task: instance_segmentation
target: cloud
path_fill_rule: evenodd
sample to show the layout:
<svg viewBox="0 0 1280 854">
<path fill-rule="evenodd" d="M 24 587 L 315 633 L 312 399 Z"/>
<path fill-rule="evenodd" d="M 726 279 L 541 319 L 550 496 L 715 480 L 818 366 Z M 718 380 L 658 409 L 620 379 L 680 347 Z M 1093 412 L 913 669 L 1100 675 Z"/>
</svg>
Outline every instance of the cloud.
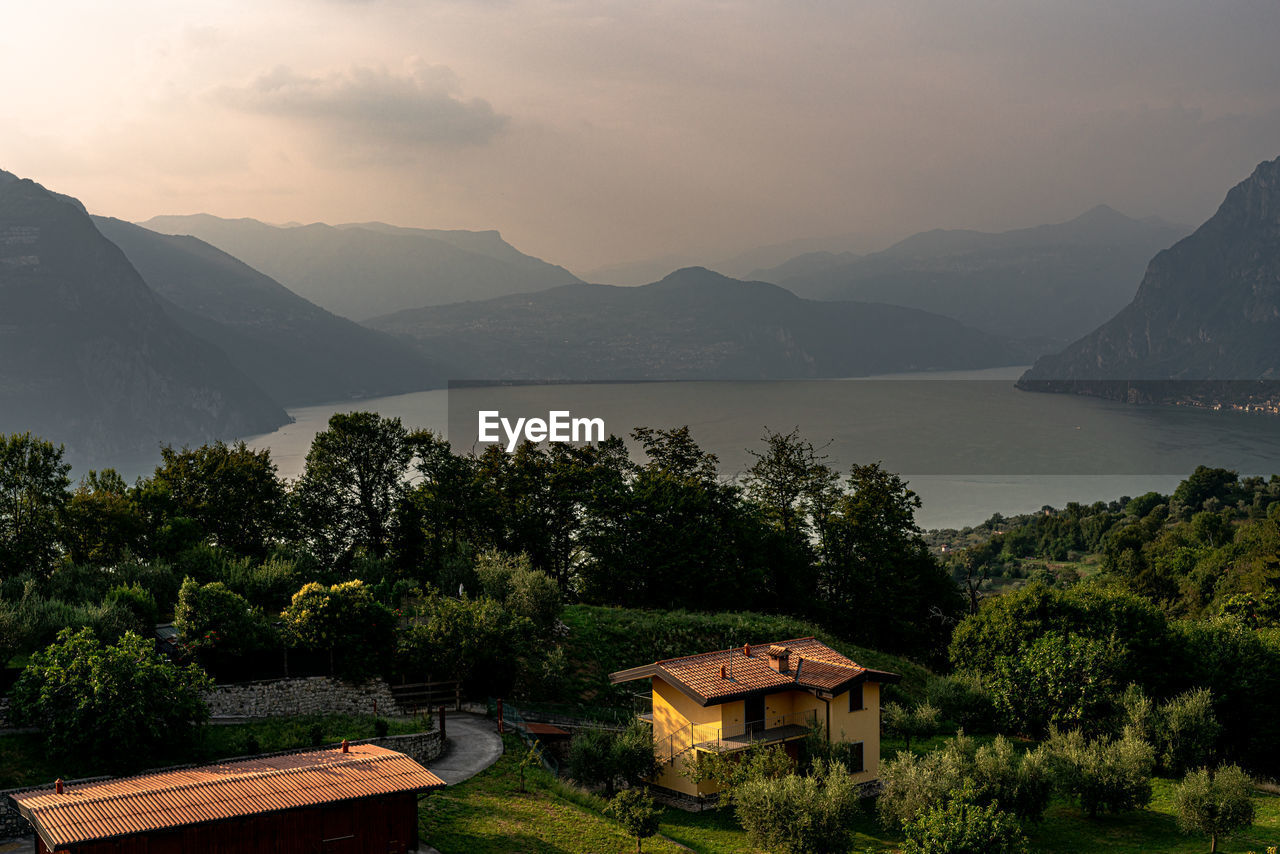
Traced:
<svg viewBox="0 0 1280 854">
<path fill-rule="evenodd" d="M 359 67 L 343 72 L 308 77 L 282 66 L 253 79 L 246 87 L 222 87 L 216 95 L 222 103 L 244 111 L 313 124 L 325 130 L 340 133 L 348 143 L 376 148 L 419 147 L 455 148 L 484 145 L 503 129 L 509 119 L 481 98 L 460 98 L 458 79 L 450 69 L 411 61 L 407 70 L 399 75 L 383 69 Z"/>
</svg>

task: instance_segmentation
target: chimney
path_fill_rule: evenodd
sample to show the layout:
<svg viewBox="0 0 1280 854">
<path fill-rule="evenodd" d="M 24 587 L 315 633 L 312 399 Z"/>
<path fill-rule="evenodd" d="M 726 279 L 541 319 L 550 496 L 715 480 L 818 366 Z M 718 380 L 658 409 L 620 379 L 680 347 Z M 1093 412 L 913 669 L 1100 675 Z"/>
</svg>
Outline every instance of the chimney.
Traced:
<svg viewBox="0 0 1280 854">
<path fill-rule="evenodd" d="M 768 652 L 770 667 L 780 673 L 787 673 L 789 668 L 788 665 L 790 651 L 788 647 L 777 645 L 771 645 Z"/>
<path fill-rule="evenodd" d="M 64 783 L 62 779 L 58 778 L 55 782 L 55 793 L 60 795 L 64 793 Z"/>
<path fill-rule="evenodd" d="M 345 754 L 349 753 L 349 743 L 345 738 L 341 744 L 341 753 Z"/>
<path fill-rule="evenodd" d="M 744 644 L 743 648 L 743 652 L 746 657 L 750 658 L 752 654 L 750 643 Z"/>
<path fill-rule="evenodd" d="M 720 679 L 727 679 L 727 667 L 723 664 L 720 669 Z"/>
<path fill-rule="evenodd" d="M 800 679 L 801 671 L 804 661 L 804 657 L 798 655 L 797 658 L 795 670 L 795 678 L 797 681 Z"/>
</svg>

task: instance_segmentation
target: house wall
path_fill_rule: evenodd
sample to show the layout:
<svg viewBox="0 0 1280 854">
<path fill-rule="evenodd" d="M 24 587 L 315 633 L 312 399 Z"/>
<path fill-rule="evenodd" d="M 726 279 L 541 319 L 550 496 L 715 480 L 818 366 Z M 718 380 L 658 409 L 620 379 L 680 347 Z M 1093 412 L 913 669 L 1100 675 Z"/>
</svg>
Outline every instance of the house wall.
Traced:
<svg viewBox="0 0 1280 854">
<path fill-rule="evenodd" d="M 863 709 L 849 712 L 849 692 L 838 695 L 830 703 L 831 720 L 830 733 L 833 742 L 863 742 L 864 772 L 856 777 L 861 783 L 878 778 L 880 754 L 880 684 L 868 682 L 863 684 Z"/>
<path fill-rule="evenodd" d="M 699 787 L 680 773 L 697 757 L 692 749 L 694 727 L 719 724 L 720 718 L 719 706 L 703 707 L 665 680 L 655 677 L 652 681 L 653 722 L 655 751 L 661 764 L 658 774 L 652 779 L 655 784 L 691 796 L 699 795 Z M 674 761 L 666 761 L 674 753 Z"/>
</svg>

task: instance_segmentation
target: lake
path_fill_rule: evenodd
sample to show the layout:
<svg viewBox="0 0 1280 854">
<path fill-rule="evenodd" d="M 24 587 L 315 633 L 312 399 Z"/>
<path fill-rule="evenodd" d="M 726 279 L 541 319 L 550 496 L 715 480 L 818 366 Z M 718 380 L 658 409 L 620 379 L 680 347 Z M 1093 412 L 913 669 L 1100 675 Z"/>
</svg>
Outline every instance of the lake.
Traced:
<svg viewBox="0 0 1280 854">
<path fill-rule="evenodd" d="M 270 449 L 283 477 L 300 475 L 310 443 L 335 411 L 372 410 L 448 436 L 457 450 L 474 449 L 478 410 L 498 410 L 505 417 L 546 417 L 550 410 L 568 410 L 575 416 L 603 418 L 608 432 L 624 436 L 636 425 L 667 428 L 687 425 L 702 448 L 717 455 L 723 476 L 734 477 L 750 466 L 765 429 L 785 432 L 795 428 L 825 454 L 832 466 L 881 461 L 887 469 L 903 474 L 924 502 L 916 520 L 925 528 L 976 525 L 996 512 L 1008 515 L 1078 501 L 1089 503 L 1152 491 L 1169 492 L 1198 464 L 1232 468 L 1246 475 L 1280 473 L 1280 417 L 1175 407 L 1134 406 L 1084 397 L 1021 392 L 1012 385 L 1024 367 L 980 371 L 910 374 L 855 379 L 758 382 L 669 382 L 470 386 L 289 410 L 295 421 L 272 433 L 245 439 L 251 446 Z"/>
</svg>

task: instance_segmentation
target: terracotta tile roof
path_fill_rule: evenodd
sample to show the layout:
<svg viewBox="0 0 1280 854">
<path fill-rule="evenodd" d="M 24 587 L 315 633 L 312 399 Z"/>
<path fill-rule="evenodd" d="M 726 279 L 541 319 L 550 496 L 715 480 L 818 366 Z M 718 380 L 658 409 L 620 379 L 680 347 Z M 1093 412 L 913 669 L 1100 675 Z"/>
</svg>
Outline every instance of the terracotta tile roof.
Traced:
<svg viewBox="0 0 1280 854">
<path fill-rule="evenodd" d="M 611 674 L 614 683 L 640 678 L 657 677 L 669 682 L 705 706 L 725 702 L 751 694 L 766 693 L 799 688 L 833 691 L 863 679 L 881 682 L 896 682 L 900 678 L 895 674 L 869 670 L 812 637 L 807 637 L 671 659 Z M 771 664 L 771 660 L 786 654 L 788 669 L 780 673 Z"/>
<path fill-rule="evenodd" d="M 245 760 L 64 787 L 62 795 L 49 788 L 11 795 L 23 816 L 30 820 L 50 849 L 133 834 L 387 794 L 421 791 L 443 787 L 445 782 L 406 755 L 370 744 L 351 745 L 347 754 L 336 748 Z"/>
</svg>

